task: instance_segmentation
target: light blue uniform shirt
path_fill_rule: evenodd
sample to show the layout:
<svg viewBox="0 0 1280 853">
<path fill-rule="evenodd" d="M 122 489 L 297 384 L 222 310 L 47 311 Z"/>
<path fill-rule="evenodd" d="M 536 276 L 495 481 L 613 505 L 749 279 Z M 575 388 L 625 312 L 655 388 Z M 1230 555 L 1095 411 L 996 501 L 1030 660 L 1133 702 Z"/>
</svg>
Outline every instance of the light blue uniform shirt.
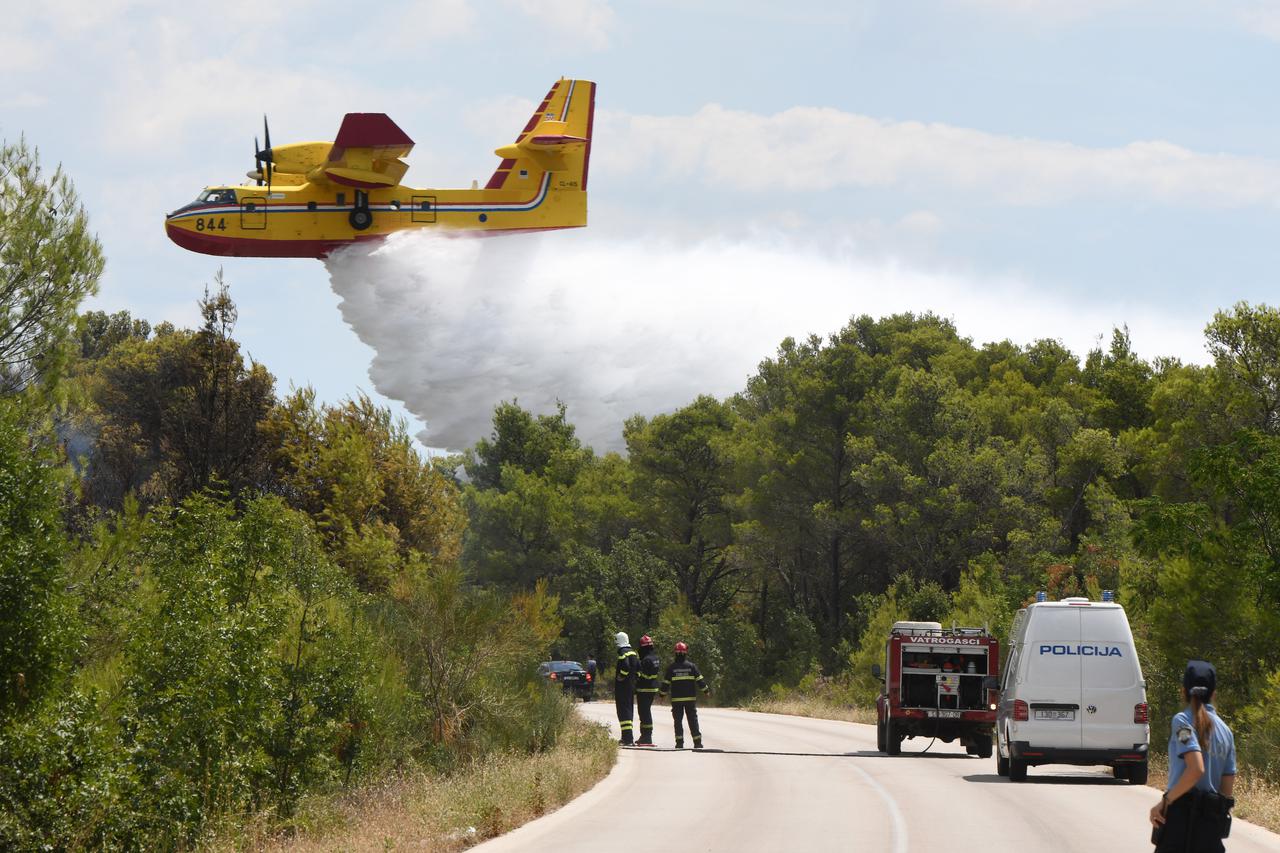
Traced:
<svg viewBox="0 0 1280 853">
<path fill-rule="evenodd" d="M 1185 753 L 1201 751 L 1206 771 L 1194 787 L 1204 791 L 1219 793 L 1219 785 L 1223 775 L 1236 775 L 1236 754 L 1233 734 L 1229 728 L 1217 715 L 1213 705 L 1205 705 L 1213 726 L 1207 751 L 1199 741 L 1191 711 L 1188 707 L 1173 717 L 1168 749 L 1169 761 L 1169 779 L 1167 791 L 1174 788 L 1186 768 Z"/>
</svg>

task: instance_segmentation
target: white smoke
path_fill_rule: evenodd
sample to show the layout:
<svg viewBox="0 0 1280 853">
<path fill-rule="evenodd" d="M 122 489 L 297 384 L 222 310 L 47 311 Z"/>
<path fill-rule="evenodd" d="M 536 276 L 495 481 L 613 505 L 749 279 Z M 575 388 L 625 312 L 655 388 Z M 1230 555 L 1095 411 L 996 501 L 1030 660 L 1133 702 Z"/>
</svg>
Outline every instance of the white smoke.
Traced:
<svg viewBox="0 0 1280 853">
<path fill-rule="evenodd" d="M 376 353 L 368 375 L 381 395 L 402 401 L 428 428 L 419 436 L 424 445 L 462 449 L 490 432 L 494 405 L 510 399 L 537 413 L 553 412 L 557 400 L 564 402 L 581 438 L 597 450 L 620 449 L 622 422 L 633 413 L 651 415 L 676 409 L 703 393 L 722 397 L 741 390 L 761 360 L 774 354 L 783 337 L 833 333 L 855 315 L 931 310 L 956 321 L 959 331 L 979 343 L 1007 338 L 1023 344 L 1042 337 L 1058 338 L 1079 355 L 1109 337 L 1111 327 L 1128 322 L 1136 350 L 1143 356 L 1170 355 L 1202 361 L 1201 317 L 1188 323 L 1131 304 L 1088 309 L 1040 294 L 1016 280 L 979 282 L 967 276 L 908 269 L 897 264 L 862 260 L 850 251 L 831 252 L 767 239 L 742 244 L 715 240 L 692 245 L 595 241 L 577 234 L 480 239 L 450 238 L 418 232 L 397 234 L 375 248 L 354 247 L 336 253 L 326 264 L 345 320 Z"/>
</svg>

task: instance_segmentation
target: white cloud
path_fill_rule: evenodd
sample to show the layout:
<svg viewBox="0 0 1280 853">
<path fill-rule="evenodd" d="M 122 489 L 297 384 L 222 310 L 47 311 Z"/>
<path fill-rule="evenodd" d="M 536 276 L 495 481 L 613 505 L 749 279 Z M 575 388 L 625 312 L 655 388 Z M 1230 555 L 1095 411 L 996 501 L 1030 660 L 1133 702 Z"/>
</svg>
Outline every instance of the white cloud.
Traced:
<svg viewBox="0 0 1280 853">
<path fill-rule="evenodd" d="M 650 116 L 607 113 L 598 114 L 596 156 L 607 162 L 607 170 L 690 180 L 715 188 L 759 192 L 805 192 L 863 187 L 904 187 L 971 192 L 1016 205 L 1043 205 L 1096 196 L 1228 206 L 1274 205 L 1280 197 L 1280 163 L 1266 159 L 1195 152 L 1167 141 L 1136 141 L 1120 147 L 1092 148 L 1065 142 L 1006 136 L 939 123 L 884 120 L 829 108 L 797 107 L 770 116 L 733 110 L 712 104 L 689 116 Z"/>
<path fill-rule="evenodd" d="M 1280 0 L 1243 0 L 1236 4 L 1235 18 L 1244 28 L 1253 33 L 1274 41 L 1280 41 Z"/>
<path fill-rule="evenodd" d="M 1150 0 L 949 0 L 952 5 L 969 8 L 988 13 L 1016 17 L 1032 23 L 1044 25 L 1070 23 L 1150 4 Z"/>
<path fill-rule="evenodd" d="M 607 0 L 510 0 L 511 5 L 519 9 L 532 19 L 541 24 L 544 36 L 554 39 L 557 47 L 563 49 L 565 40 L 581 40 L 589 49 L 602 50 L 609 46 L 611 33 L 616 25 L 616 15 Z"/>
<path fill-rule="evenodd" d="M 459 37 L 472 31 L 476 17 L 474 7 L 466 0 L 419 0 L 394 13 L 396 23 L 391 35 L 395 45 L 409 47 L 428 41 Z"/>
</svg>

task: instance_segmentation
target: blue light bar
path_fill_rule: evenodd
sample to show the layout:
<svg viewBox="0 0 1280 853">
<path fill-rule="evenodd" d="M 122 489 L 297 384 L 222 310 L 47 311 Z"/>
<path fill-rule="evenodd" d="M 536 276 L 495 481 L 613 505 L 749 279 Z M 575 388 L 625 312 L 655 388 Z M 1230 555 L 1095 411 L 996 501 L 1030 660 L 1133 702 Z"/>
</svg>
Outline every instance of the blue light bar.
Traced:
<svg viewBox="0 0 1280 853">
<path fill-rule="evenodd" d="M 1047 601 L 1047 595 L 1046 591 L 1038 591 L 1036 594 L 1036 602 L 1043 602 Z"/>
<path fill-rule="evenodd" d="M 1111 590 L 1102 590 L 1102 602 L 1114 602 L 1114 592 Z"/>
</svg>

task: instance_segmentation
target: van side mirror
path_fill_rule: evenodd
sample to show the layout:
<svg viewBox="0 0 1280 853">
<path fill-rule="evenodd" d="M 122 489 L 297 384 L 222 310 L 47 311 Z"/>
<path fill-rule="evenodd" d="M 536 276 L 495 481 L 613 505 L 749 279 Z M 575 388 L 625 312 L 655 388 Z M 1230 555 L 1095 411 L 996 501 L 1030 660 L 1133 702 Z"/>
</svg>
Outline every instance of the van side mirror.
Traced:
<svg viewBox="0 0 1280 853">
<path fill-rule="evenodd" d="M 997 677 L 993 676 L 986 676 L 983 680 L 982 685 L 984 690 L 999 690 L 999 681 Z"/>
<path fill-rule="evenodd" d="M 872 664 L 871 669 L 871 674 L 876 678 L 880 678 L 882 673 L 879 664 Z"/>
</svg>

